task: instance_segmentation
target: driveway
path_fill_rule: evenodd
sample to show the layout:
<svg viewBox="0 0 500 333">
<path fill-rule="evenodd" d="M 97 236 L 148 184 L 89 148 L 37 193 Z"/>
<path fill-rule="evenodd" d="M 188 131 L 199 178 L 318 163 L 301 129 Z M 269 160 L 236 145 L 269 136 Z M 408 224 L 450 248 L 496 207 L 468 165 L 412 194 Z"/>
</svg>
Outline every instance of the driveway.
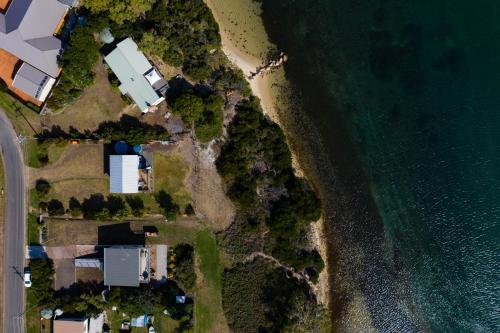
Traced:
<svg viewBox="0 0 500 333">
<path fill-rule="evenodd" d="M 64 288 L 68 288 L 75 283 L 75 267 L 73 259 L 56 259 L 58 260 L 53 260 L 54 264 L 55 272 L 55 289 L 56 291 Z"/>
<path fill-rule="evenodd" d="M 23 278 L 22 274 L 24 267 L 25 221 L 25 177 L 24 172 L 25 168 L 20 146 L 16 141 L 17 137 L 10 122 L 1 108 L 0 111 L 0 146 L 5 164 L 7 199 L 5 217 L 3 248 L 4 252 L 4 274 L 3 283 L 4 293 L 3 306 L 4 314 L 3 318 L 4 326 L 4 332 L 9 333 L 20 333 L 24 332 L 24 291 Z"/>
</svg>

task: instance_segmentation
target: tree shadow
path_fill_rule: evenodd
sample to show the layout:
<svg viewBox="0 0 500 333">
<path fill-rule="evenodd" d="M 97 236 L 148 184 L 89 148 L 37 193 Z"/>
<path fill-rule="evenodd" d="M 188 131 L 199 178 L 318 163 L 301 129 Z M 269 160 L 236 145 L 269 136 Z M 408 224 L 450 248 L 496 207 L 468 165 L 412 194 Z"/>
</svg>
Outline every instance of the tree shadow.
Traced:
<svg viewBox="0 0 500 333">
<path fill-rule="evenodd" d="M 145 245 L 145 236 L 143 232 L 134 232 L 131 227 L 129 221 L 124 223 L 112 224 L 98 227 L 98 245 L 102 246 L 107 245 Z"/>
</svg>

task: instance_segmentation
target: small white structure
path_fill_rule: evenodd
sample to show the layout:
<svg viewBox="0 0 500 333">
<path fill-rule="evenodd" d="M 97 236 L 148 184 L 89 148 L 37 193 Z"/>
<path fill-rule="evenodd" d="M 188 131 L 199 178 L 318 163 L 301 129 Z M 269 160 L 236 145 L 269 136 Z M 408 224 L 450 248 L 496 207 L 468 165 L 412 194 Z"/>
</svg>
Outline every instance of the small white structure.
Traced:
<svg viewBox="0 0 500 333">
<path fill-rule="evenodd" d="M 110 193 L 138 193 L 139 175 L 139 155 L 110 155 Z"/>
</svg>

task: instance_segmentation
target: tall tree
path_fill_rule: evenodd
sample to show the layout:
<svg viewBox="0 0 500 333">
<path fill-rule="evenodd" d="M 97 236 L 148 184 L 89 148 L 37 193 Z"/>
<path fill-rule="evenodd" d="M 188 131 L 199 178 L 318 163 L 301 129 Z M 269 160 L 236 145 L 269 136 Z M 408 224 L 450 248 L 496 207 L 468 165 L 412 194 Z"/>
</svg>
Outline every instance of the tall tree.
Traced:
<svg viewBox="0 0 500 333">
<path fill-rule="evenodd" d="M 118 1 L 114 0 L 86 0 L 84 5 L 92 11 L 97 13 L 105 11 L 109 11 L 109 17 L 118 24 L 122 24 L 126 21 L 134 21 L 142 14 L 150 10 L 152 6 L 157 0 L 122 0 Z"/>
</svg>

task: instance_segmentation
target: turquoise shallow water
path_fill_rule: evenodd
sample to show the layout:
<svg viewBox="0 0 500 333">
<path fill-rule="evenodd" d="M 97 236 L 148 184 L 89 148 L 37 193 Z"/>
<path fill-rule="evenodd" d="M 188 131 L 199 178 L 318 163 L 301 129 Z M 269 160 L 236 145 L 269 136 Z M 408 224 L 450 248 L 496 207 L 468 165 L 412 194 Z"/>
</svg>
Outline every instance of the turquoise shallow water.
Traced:
<svg viewBox="0 0 500 333">
<path fill-rule="evenodd" d="M 324 146 L 321 165 L 327 217 L 333 240 L 338 243 L 331 248 L 332 262 L 340 267 L 332 276 L 336 329 L 341 330 L 349 325 L 347 306 L 355 292 L 365 296 L 369 317 L 378 331 L 500 332 L 500 2 L 491 0 L 464 1 L 430 0 L 413 1 L 309 0 L 263 0 L 263 18 L 271 39 L 289 55 L 286 72 L 302 102 L 301 110 L 311 121 Z"/>
</svg>

